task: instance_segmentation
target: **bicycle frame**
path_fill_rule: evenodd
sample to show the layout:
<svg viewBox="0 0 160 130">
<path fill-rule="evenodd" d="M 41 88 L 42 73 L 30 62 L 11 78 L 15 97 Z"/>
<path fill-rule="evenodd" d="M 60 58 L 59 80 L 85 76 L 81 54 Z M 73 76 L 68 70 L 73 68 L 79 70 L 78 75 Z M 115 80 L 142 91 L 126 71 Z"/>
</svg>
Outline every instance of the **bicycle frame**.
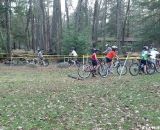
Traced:
<svg viewBox="0 0 160 130">
<path fill-rule="evenodd" d="M 90 63 L 91 64 L 86 64 L 79 67 L 78 71 L 78 75 L 83 78 L 86 78 L 90 76 L 90 74 L 94 74 L 93 75 L 98 71 L 98 73 L 101 77 L 105 77 L 108 73 L 107 74 L 106 67 L 104 65 L 106 64 L 102 63 L 104 62 L 99 60 L 98 65 L 97 63 L 97 67 L 96 65 L 94 69 L 94 66 Z"/>
</svg>

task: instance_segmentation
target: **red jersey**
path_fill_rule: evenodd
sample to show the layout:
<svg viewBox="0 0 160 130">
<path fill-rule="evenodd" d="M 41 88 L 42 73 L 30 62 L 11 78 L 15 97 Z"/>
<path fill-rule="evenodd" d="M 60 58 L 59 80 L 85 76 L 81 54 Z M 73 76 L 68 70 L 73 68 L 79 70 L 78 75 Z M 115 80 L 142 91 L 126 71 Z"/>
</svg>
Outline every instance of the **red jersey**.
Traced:
<svg viewBox="0 0 160 130">
<path fill-rule="evenodd" d="M 97 58 L 96 53 L 93 53 L 91 57 L 92 60 L 97 60 Z"/>
<path fill-rule="evenodd" d="M 106 56 L 107 58 L 112 59 L 115 57 L 117 56 L 115 55 L 117 55 L 115 51 L 110 51 Z"/>
</svg>

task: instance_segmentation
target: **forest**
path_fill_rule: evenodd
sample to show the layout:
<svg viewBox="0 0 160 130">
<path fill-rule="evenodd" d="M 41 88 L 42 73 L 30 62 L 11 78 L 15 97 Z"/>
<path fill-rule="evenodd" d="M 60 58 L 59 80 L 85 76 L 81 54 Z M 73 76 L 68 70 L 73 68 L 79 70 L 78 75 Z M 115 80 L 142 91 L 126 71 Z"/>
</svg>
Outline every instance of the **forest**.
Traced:
<svg viewBox="0 0 160 130">
<path fill-rule="evenodd" d="M 67 54 L 71 47 L 75 47 L 78 53 L 81 54 L 87 53 L 90 48 L 95 47 L 103 49 L 106 43 L 112 44 L 116 44 L 122 52 L 126 46 L 137 49 L 139 49 L 145 44 L 149 44 L 154 43 L 155 46 L 159 46 L 160 42 L 160 0 L 0 0 L 0 53 L 10 53 L 12 49 L 20 49 L 31 50 L 35 51 L 38 49 L 42 49 L 46 52 L 54 54 Z"/>
</svg>

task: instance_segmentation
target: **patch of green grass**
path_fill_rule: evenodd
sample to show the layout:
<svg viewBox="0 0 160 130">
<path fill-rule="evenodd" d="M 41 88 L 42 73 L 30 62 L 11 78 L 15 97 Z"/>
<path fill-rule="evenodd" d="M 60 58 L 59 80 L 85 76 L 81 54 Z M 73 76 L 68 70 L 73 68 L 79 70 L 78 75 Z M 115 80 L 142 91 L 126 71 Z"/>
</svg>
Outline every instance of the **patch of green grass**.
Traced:
<svg viewBox="0 0 160 130">
<path fill-rule="evenodd" d="M 120 80 L 116 77 L 112 77 L 103 78 L 97 77 L 84 80 L 78 80 L 72 79 L 67 76 L 70 72 L 75 74 L 76 70 L 68 69 L 46 68 L 25 68 L 21 67 L 15 68 L 16 67 L 10 68 L 4 67 L 1 71 L 0 82 L 0 127 L 11 130 L 19 128 L 28 129 L 32 128 L 45 130 L 54 129 L 62 130 L 77 129 L 81 130 L 103 129 L 115 130 L 122 129 L 126 130 L 139 128 L 160 126 L 160 103 L 160 74 L 155 74 L 151 76 L 141 76 L 133 77 L 129 75 L 122 77 Z"/>
</svg>

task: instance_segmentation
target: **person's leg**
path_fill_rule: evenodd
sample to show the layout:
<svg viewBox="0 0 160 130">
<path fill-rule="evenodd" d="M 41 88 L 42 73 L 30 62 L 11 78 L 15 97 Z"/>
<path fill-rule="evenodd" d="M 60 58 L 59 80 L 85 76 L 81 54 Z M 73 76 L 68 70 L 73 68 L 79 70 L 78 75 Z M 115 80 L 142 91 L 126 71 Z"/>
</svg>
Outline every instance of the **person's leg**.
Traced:
<svg viewBox="0 0 160 130">
<path fill-rule="evenodd" d="M 93 60 L 92 63 L 93 68 L 92 72 L 92 76 L 95 77 L 97 66 L 97 61 Z"/>
<path fill-rule="evenodd" d="M 113 66 L 112 61 L 108 63 L 110 64 L 108 65 L 109 67 L 109 71 L 112 75 L 113 71 Z"/>
<path fill-rule="evenodd" d="M 76 65 L 76 62 L 77 58 L 75 57 L 73 57 L 73 64 Z"/>
<path fill-rule="evenodd" d="M 106 61 L 109 72 L 112 73 L 112 59 L 106 58 Z"/>
<path fill-rule="evenodd" d="M 147 74 L 147 68 L 145 64 L 144 67 L 144 73 Z"/>
<path fill-rule="evenodd" d="M 147 65 L 146 67 L 147 61 L 145 60 L 142 61 L 143 69 L 143 71 L 146 75 L 147 73 Z"/>
</svg>

